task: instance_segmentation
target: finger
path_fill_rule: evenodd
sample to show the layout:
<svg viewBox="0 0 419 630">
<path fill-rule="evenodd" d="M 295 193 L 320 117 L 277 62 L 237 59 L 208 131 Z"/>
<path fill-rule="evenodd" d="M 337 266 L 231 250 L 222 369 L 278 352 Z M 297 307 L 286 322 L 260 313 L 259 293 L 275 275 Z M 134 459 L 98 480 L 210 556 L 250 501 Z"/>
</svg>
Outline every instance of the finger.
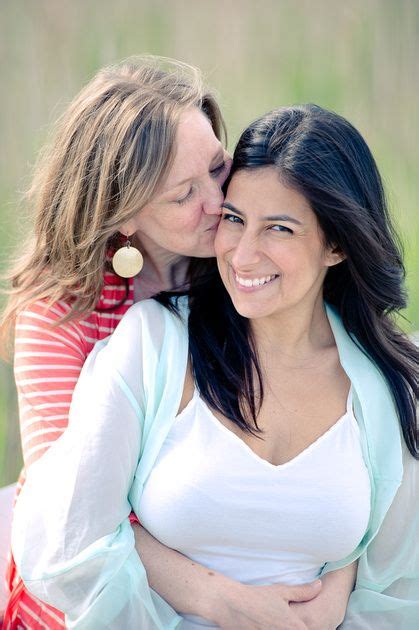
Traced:
<svg viewBox="0 0 419 630">
<path fill-rule="evenodd" d="M 321 589 L 322 585 L 321 580 L 317 580 L 311 583 L 293 586 L 287 588 L 286 596 L 289 602 L 301 602 L 308 601 L 316 597 L 319 593 Z"/>
</svg>

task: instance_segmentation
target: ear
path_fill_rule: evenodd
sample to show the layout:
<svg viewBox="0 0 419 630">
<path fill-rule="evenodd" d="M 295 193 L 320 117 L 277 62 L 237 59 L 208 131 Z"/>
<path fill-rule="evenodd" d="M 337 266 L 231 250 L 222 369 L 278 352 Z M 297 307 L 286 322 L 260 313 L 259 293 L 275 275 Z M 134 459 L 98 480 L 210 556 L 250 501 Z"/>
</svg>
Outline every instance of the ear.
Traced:
<svg viewBox="0 0 419 630">
<path fill-rule="evenodd" d="M 338 246 L 333 245 L 328 247 L 326 251 L 325 258 L 326 266 L 334 266 L 340 263 L 347 258 L 346 256 Z"/>
<path fill-rule="evenodd" d="M 136 232 L 135 221 L 134 219 L 130 219 L 121 225 L 119 229 L 119 233 L 125 237 L 128 238 L 134 234 Z"/>
</svg>

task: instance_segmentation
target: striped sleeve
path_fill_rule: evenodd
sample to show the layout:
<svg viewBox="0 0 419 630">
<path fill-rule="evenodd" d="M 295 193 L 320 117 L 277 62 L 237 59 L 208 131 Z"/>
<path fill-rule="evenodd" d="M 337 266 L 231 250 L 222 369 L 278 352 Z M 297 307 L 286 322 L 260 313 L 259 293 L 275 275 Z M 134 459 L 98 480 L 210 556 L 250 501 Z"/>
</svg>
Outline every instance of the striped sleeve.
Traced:
<svg viewBox="0 0 419 630">
<path fill-rule="evenodd" d="M 79 324 L 73 322 L 55 325 L 69 311 L 69 306 L 63 302 L 59 302 L 52 307 L 46 308 L 45 303 L 40 301 L 33 304 L 18 315 L 15 330 L 15 345 L 14 368 L 18 397 L 21 437 L 25 467 L 29 466 L 40 458 L 54 441 L 60 437 L 67 426 L 69 409 L 74 388 L 88 353 L 87 342 Z"/>
</svg>

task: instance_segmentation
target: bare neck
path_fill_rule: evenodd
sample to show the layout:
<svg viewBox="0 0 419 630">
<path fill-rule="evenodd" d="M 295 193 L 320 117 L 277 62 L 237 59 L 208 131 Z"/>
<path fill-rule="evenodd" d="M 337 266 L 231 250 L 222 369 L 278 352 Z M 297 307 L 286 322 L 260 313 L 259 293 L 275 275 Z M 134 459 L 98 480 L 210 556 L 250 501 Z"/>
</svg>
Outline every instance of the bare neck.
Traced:
<svg viewBox="0 0 419 630">
<path fill-rule="evenodd" d="M 145 299 L 162 291 L 171 290 L 183 286 L 186 280 L 190 258 L 176 254 L 159 247 L 153 243 L 148 243 L 143 238 L 141 244 L 138 239 L 133 239 L 133 245 L 139 248 L 144 258 L 144 264 L 142 270 L 134 279 L 134 301 Z"/>
<path fill-rule="evenodd" d="M 269 358 L 275 357 L 275 361 L 288 366 L 302 365 L 313 358 L 318 352 L 335 345 L 334 339 L 324 306 L 322 296 L 319 296 L 312 308 L 301 307 L 282 312 L 271 318 L 252 320 L 251 325 L 257 351 L 260 357 L 266 357 L 269 363 Z"/>
</svg>

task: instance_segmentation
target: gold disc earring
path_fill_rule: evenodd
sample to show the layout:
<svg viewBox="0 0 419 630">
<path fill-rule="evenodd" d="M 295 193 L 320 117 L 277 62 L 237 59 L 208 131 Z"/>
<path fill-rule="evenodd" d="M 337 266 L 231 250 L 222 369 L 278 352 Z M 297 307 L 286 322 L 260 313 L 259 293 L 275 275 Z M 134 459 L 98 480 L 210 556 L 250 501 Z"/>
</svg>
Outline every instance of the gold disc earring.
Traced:
<svg viewBox="0 0 419 630">
<path fill-rule="evenodd" d="M 116 274 L 124 278 L 130 278 L 136 276 L 142 269 L 144 261 L 143 257 L 140 251 L 131 245 L 130 241 L 127 236 L 127 240 L 124 246 L 118 249 L 113 256 L 112 263 L 113 268 Z"/>
</svg>

